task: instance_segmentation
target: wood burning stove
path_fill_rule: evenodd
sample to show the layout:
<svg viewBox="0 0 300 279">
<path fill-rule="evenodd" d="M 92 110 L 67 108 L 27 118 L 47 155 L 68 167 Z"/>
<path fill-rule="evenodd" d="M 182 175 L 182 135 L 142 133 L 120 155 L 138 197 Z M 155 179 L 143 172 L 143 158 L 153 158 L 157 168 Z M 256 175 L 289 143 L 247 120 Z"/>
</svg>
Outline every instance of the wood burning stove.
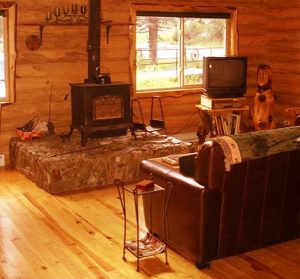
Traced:
<svg viewBox="0 0 300 279">
<path fill-rule="evenodd" d="M 75 128 L 79 130 L 81 134 L 81 144 L 86 146 L 87 139 L 90 138 L 110 136 L 117 136 L 126 134 L 128 128 L 132 130 L 132 120 L 130 106 L 130 84 L 122 83 L 100 84 L 71 84 L 72 122 L 69 137 Z"/>
<path fill-rule="evenodd" d="M 89 4 L 88 48 L 87 46 L 88 58 L 88 77 L 83 83 L 75 84 L 71 84 L 72 123 L 68 138 L 71 136 L 74 129 L 78 129 L 81 134 L 81 144 L 85 145 L 88 138 L 121 135 L 126 133 L 129 127 L 133 134 L 132 126 L 130 94 L 130 84 L 117 82 L 111 83 L 110 77 L 100 78 L 103 77 L 99 71 L 100 67 L 100 40 L 101 36 L 100 32 L 101 18 L 101 1 L 97 0 L 92 0 Z"/>
</svg>

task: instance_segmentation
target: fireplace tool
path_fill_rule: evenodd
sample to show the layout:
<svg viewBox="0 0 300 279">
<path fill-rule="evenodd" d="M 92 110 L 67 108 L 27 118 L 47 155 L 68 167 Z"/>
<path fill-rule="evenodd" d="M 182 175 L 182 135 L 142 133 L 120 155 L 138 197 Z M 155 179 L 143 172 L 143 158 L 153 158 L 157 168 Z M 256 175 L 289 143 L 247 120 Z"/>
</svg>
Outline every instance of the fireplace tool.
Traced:
<svg viewBox="0 0 300 279">
<path fill-rule="evenodd" d="M 55 129 L 54 124 L 49 120 L 51 120 L 51 116 L 52 100 L 53 85 L 52 81 L 47 82 L 49 83 L 49 105 L 48 120 L 47 124 L 48 132 L 50 135 L 55 134 Z"/>
</svg>

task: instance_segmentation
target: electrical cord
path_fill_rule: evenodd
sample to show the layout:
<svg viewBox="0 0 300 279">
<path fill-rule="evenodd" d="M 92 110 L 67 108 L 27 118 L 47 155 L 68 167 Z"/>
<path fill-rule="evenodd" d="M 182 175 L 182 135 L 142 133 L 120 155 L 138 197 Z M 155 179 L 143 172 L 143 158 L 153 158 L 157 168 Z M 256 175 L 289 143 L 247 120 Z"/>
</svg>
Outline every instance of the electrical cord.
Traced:
<svg viewBox="0 0 300 279">
<path fill-rule="evenodd" d="M 183 126 L 183 127 L 178 130 L 174 133 L 172 133 L 172 136 L 175 136 L 176 135 L 185 129 L 188 128 L 188 125 L 191 121 L 194 116 L 197 112 L 195 111 L 196 112 L 192 112 L 190 116 L 186 122 Z"/>
<path fill-rule="evenodd" d="M 146 96 L 136 97 L 139 99 L 149 99 L 154 97 L 167 98 L 179 98 L 187 96 L 200 95 L 202 94 L 198 92 L 189 92 L 187 93 L 186 93 L 178 95 L 165 95 L 153 96 L 151 93 L 151 96 Z"/>
</svg>

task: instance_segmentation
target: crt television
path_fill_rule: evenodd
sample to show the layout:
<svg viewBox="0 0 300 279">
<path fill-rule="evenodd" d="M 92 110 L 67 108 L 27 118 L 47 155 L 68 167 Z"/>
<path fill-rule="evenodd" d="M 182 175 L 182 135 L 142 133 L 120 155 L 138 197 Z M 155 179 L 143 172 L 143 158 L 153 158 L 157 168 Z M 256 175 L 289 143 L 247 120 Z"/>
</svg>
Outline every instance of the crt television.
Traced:
<svg viewBox="0 0 300 279">
<path fill-rule="evenodd" d="M 203 83 L 205 92 L 209 97 L 216 98 L 232 98 L 243 97 L 246 91 L 247 83 L 247 57 L 241 56 L 228 56 L 224 57 L 203 57 Z"/>
</svg>

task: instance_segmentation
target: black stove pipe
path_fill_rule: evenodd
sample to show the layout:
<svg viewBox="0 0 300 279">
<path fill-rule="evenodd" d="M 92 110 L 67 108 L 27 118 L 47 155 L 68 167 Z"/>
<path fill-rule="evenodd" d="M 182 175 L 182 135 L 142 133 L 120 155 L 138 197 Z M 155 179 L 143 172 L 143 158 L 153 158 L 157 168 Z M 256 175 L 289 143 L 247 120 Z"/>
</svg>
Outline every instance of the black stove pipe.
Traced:
<svg viewBox="0 0 300 279">
<path fill-rule="evenodd" d="M 87 48 L 88 56 L 88 76 L 87 83 L 96 83 L 96 78 L 98 74 L 97 69 L 99 70 L 100 64 L 100 54 L 101 22 L 101 0 L 89 0 L 89 8 L 88 31 L 88 44 Z"/>
</svg>

